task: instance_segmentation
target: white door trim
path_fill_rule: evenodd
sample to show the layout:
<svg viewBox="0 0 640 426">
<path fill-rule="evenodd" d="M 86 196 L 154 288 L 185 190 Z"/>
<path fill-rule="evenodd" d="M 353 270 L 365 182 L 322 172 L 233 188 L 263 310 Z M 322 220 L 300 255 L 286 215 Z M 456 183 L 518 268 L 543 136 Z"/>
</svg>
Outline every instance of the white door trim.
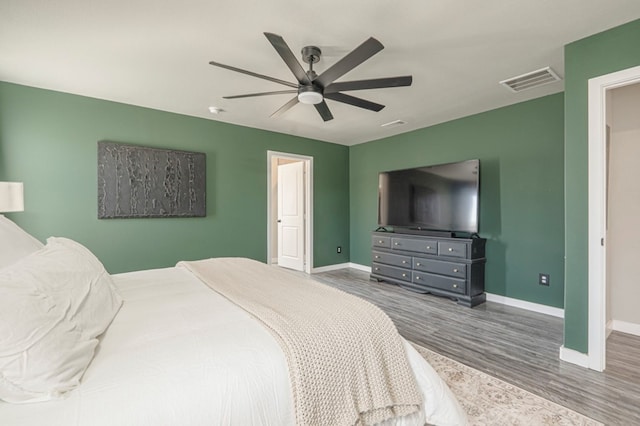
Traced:
<svg viewBox="0 0 640 426">
<path fill-rule="evenodd" d="M 271 182 L 272 172 L 272 163 L 274 158 L 281 158 L 295 160 L 301 160 L 305 162 L 305 170 L 306 170 L 304 182 L 305 188 L 305 210 L 306 218 L 304 227 L 305 229 L 305 259 L 304 272 L 310 274 L 313 268 L 313 157 L 308 156 L 268 150 L 267 153 L 267 263 L 271 264 L 274 257 L 278 253 L 272 253 L 271 243 L 274 233 L 272 210 L 271 208 L 274 197 Z"/>
<path fill-rule="evenodd" d="M 605 238 L 606 224 L 606 177 L 607 173 L 606 158 L 606 95 L 608 90 L 640 82 L 640 66 L 589 79 L 588 84 L 588 299 L 588 368 L 598 371 L 604 371 L 606 364 L 606 248 L 607 242 Z M 605 241 L 603 246 L 600 241 Z"/>
</svg>

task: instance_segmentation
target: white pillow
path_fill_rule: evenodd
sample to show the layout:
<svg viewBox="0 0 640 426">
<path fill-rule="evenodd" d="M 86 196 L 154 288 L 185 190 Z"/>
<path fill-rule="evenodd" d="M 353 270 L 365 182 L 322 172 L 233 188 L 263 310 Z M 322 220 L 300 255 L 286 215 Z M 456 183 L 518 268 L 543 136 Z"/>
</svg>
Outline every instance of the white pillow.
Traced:
<svg viewBox="0 0 640 426">
<path fill-rule="evenodd" d="M 42 243 L 26 232 L 13 222 L 4 216 L 0 214 L 0 268 L 14 263 L 21 258 L 30 254 L 43 247 Z"/>
<path fill-rule="evenodd" d="M 105 331 L 115 316 L 122 303 L 121 297 L 116 293 L 110 276 L 96 257 L 82 245 L 71 240 L 53 237 L 48 239 L 45 247 L 0 270 L 0 400 L 17 403 L 43 401 L 55 398 L 79 385 L 80 379 L 93 357 L 98 341 L 97 336 Z"/>
</svg>

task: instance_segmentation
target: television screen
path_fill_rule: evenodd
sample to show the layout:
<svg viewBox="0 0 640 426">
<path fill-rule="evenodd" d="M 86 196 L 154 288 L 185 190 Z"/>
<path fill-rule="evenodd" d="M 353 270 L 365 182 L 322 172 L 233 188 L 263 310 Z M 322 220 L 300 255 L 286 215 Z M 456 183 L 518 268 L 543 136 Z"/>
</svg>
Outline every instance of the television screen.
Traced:
<svg viewBox="0 0 640 426">
<path fill-rule="evenodd" d="M 404 227 L 416 229 L 474 233 L 478 233 L 479 177 L 479 159 L 467 161 L 379 173 L 378 216 L 378 226 Z"/>
</svg>

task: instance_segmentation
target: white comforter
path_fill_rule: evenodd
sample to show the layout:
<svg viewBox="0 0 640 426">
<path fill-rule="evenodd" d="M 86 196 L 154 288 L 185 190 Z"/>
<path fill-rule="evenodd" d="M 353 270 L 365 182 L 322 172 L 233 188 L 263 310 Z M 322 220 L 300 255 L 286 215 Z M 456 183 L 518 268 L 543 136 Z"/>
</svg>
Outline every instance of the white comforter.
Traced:
<svg viewBox="0 0 640 426">
<path fill-rule="evenodd" d="M 103 337 L 97 353 L 85 374 L 79 387 L 62 400 L 29 404 L 11 404 L 0 402 L 0 425 L 102 426 L 221 425 L 291 425 L 294 421 L 290 387 L 285 358 L 279 346 L 268 332 L 248 314 L 207 287 L 183 268 L 167 268 L 115 275 L 114 280 L 125 303 Z M 410 363 L 426 401 L 423 413 L 393 424 L 410 425 L 428 423 L 442 425 L 465 425 L 465 416 L 449 390 L 437 374 L 412 347 L 405 342 Z"/>
</svg>

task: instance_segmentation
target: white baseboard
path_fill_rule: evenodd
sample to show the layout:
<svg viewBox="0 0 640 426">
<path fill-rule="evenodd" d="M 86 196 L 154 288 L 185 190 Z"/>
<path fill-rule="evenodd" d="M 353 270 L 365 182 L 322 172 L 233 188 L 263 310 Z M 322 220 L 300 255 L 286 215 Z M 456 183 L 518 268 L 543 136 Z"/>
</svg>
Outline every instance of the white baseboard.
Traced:
<svg viewBox="0 0 640 426">
<path fill-rule="evenodd" d="M 589 359 L 588 355 L 562 346 L 560 348 L 559 357 L 561 360 L 587 368 L 589 368 Z"/>
<path fill-rule="evenodd" d="M 371 272 L 371 267 L 354 263 L 348 262 L 350 263 L 345 263 L 339 264 L 329 265 L 312 269 L 312 273 L 319 273 L 332 271 L 341 269 L 350 268 L 360 270 L 366 272 Z"/>
<path fill-rule="evenodd" d="M 564 318 L 564 310 L 559 308 L 549 306 L 503 296 L 489 293 L 486 293 L 486 300 L 492 302 L 498 303 L 544 314 L 550 315 L 555 317 Z"/>
<path fill-rule="evenodd" d="M 633 323 L 617 320 L 612 320 L 612 330 L 620 332 L 637 336 L 640 336 L 640 324 Z"/>
<path fill-rule="evenodd" d="M 348 268 L 350 267 L 350 263 L 343 263 L 341 264 L 337 264 L 314 268 L 312 269 L 311 273 L 319 273 L 332 271 L 341 269 Z"/>
<path fill-rule="evenodd" d="M 371 273 L 371 267 L 369 266 L 359 264 L 355 263 L 349 263 L 349 267 L 355 269 Z"/>
</svg>

